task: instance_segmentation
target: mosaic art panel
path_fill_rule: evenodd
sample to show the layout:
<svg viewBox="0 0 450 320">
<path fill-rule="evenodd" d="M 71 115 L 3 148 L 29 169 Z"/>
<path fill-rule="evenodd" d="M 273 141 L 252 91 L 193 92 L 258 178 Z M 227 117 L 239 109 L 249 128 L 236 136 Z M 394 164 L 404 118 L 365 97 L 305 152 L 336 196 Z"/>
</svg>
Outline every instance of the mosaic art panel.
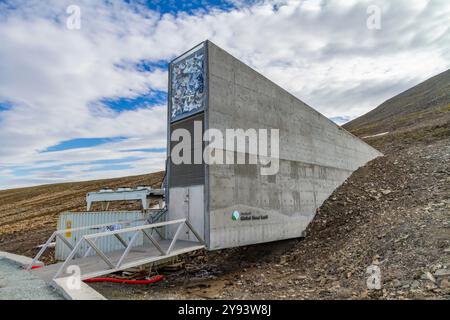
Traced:
<svg viewBox="0 0 450 320">
<path fill-rule="evenodd" d="M 203 46 L 185 58 L 173 64 L 171 70 L 171 122 L 185 117 L 203 110 L 205 97 L 205 52 Z"/>
</svg>

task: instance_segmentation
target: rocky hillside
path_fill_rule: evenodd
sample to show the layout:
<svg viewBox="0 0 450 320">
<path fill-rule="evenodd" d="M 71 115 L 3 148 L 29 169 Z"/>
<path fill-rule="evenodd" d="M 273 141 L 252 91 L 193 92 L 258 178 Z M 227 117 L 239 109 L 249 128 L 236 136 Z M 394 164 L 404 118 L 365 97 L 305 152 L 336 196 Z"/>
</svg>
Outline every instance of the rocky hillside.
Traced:
<svg viewBox="0 0 450 320">
<path fill-rule="evenodd" d="M 447 71 L 435 76 L 412 88 L 388 100 L 373 110 L 362 116 L 344 125 L 343 127 L 359 136 L 363 136 L 379 134 L 399 130 L 405 131 L 417 129 L 418 126 L 425 127 L 436 125 L 442 126 L 450 121 L 450 70 Z"/>
</svg>

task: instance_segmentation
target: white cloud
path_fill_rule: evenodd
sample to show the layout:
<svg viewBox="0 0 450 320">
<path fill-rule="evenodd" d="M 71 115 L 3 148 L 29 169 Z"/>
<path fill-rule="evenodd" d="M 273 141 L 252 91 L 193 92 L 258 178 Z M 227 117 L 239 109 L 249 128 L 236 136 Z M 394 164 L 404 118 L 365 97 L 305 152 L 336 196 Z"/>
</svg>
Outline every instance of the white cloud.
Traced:
<svg viewBox="0 0 450 320">
<path fill-rule="evenodd" d="M 14 108 L 0 112 L 0 171 L 2 188 L 37 181 L 36 177 L 16 177 L 9 167 L 21 165 L 37 167 L 42 160 L 55 160 L 59 163 L 100 159 L 115 159 L 127 156 L 120 152 L 120 143 L 89 148 L 81 152 L 60 152 L 42 155 L 38 152 L 62 141 L 77 138 L 126 136 L 133 139 L 122 143 L 138 144 L 147 147 L 165 147 L 166 107 L 158 106 L 118 113 L 99 106 L 98 100 L 105 98 L 134 97 L 156 90 L 165 90 L 167 83 L 166 71 L 158 69 L 148 72 L 138 72 L 132 65 L 142 60 L 153 61 L 168 60 L 207 38 L 227 50 L 329 117 L 355 117 L 366 112 L 386 99 L 450 67 L 450 5 L 447 0 L 415 1 L 397 0 L 327 1 L 313 0 L 258 2 L 250 7 L 242 5 L 231 11 L 216 10 L 205 14 L 160 15 L 141 5 L 122 2 L 47 0 L 16 1 L 12 7 L 0 2 L 0 100 L 12 101 Z M 82 30 L 68 30 L 65 26 L 66 8 L 70 3 L 81 6 Z M 382 7 L 382 29 L 378 31 L 366 29 L 367 7 L 370 3 Z M 162 168 L 162 160 L 129 162 L 133 170 L 120 172 L 124 175 L 148 172 L 154 167 Z M 91 179 L 114 173 L 84 171 L 79 166 L 79 172 L 64 179 Z"/>
</svg>

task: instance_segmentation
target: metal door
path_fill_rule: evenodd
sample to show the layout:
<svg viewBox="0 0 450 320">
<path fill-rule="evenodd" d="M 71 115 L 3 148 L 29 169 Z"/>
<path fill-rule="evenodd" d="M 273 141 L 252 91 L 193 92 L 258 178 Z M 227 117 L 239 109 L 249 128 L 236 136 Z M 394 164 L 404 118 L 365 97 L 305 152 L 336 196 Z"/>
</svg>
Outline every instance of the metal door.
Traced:
<svg viewBox="0 0 450 320">
<path fill-rule="evenodd" d="M 169 195 L 169 218 L 172 220 L 187 218 L 197 232 L 204 238 L 204 188 L 202 184 L 197 186 L 170 188 Z M 188 230 L 185 226 L 178 238 L 181 240 L 195 241 L 196 239 L 194 235 L 188 231 Z M 168 231 L 169 238 L 172 238 L 176 230 L 175 228 L 170 228 Z"/>
</svg>

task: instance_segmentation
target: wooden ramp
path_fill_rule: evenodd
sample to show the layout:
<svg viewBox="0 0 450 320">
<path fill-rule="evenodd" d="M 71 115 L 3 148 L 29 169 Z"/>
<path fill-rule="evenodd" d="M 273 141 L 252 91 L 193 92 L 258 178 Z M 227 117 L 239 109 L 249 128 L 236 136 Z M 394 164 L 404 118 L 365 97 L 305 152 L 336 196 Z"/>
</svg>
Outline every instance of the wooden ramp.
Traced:
<svg viewBox="0 0 450 320">
<path fill-rule="evenodd" d="M 121 230 L 108 231 L 85 235 L 73 246 L 65 241 L 64 243 L 70 247 L 71 251 L 67 259 L 63 262 L 35 269 L 32 269 L 36 262 L 54 238 L 58 237 L 63 240 L 62 234 L 76 229 L 58 230 L 52 235 L 28 267 L 31 272 L 45 281 L 50 281 L 56 278 L 67 277 L 78 271 L 82 280 L 100 276 L 127 269 L 147 264 L 164 260 L 182 254 L 205 248 L 205 243 L 198 233 L 194 230 L 187 219 L 175 220 L 120 229 Z M 100 237 L 114 236 L 119 238 L 124 248 L 120 250 L 109 252 L 104 252 L 95 244 Z M 173 226 L 177 227 L 172 239 L 155 239 L 150 230 L 168 226 Z M 198 242 L 178 240 L 179 235 L 185 227 L 194 234 Z M 134 242 L 140 232 L 149 240 L 149 243 L 143 246 L 134 246 Z M 135 233 L 127 243 L 120 235 L 128 232 Z M 89 249 L 81 256 L 80 249 L 83 244 L 89 245 Z M 98 228 L 100 225 L 83 228 Z M 110 224 L 100 226 L 104 227 L 110 225 Z M 89 255 L 94 252 L 96 255 Z"/>
</svg>

